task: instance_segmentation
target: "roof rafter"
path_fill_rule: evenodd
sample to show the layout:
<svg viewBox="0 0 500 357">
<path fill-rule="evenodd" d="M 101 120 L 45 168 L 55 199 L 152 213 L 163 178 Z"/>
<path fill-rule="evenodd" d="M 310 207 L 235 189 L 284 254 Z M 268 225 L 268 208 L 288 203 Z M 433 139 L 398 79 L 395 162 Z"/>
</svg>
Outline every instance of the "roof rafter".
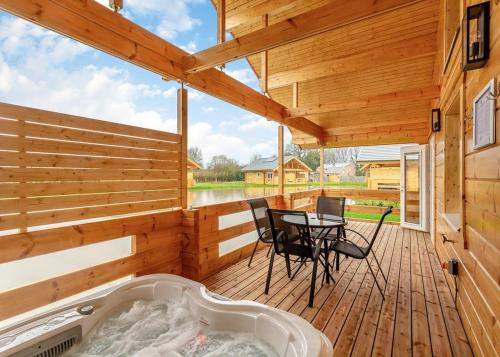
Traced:
<svg viewBox="0 0 500 357">
<path fill-rule="evenodd" d="M 183 63 L 187 72 L 192 73 L 204 70 L 257 53 L 322 33 L 353 22 L 358 21 L 414 3 L 421 0 L 351 0 L 349 1 L 336 1 L 269 26 L 199 52 L 185 57 Z"/>
<path fill-rule="evenodd" d="M 159 74 L 164 77 L 185 82 L 196 89 L 267 118 L 292 127 L 316 138 L 321 142 L 323 129 L 305 118 L 301 118 L 292 121 L 287 118 L 286 107 L 265 96 L 218 70 L 214 69 L 197 74 L 190 75 L 185 73 L 181 64 L 182 60 L 188 53 L 101 5 L 93 1 L 31 0 L 0 0 L 0 8 L 11 13 L 66 36 Z"/>
</svg>

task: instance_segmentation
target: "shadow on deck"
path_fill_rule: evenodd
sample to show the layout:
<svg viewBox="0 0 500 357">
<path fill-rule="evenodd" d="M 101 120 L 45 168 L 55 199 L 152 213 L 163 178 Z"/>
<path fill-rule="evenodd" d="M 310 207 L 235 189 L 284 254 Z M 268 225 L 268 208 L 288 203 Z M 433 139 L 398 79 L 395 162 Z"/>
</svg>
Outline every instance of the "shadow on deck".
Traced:
<svg viewBox="0 0 500 357">
<path fill-rule="evenodd" d="M 342 259 L 339 272 L 334 272 L 335 284 L 321 285 L 321 276 L 319 272 L 314 308 L 307 308 L 311 269 L 310 264 L 291 281 L 287 278 L 284 260 L 280 258 L 275 263 L 269 296 L 264 294 L 265 279 L 268 267 L 267 249 L 260 250 L 249 268 L 247 258 L 205 279 L 203 283 L 212 291 L 232 299 L 254 300 L 299 315 L 324 332 L 333 343 L 335 355 L 358 355 L 401 356 L 405 355 L 468 356 L 472 353 L 445 277 L 428 234 L 405 229 L 397 225 L 384 225 L 374 248 L 382 263 L 382 267 L 389 280 L 385 290 L 385 302 L 376 288 L 366 262 L 352 259 Z M 367 235 L 376 225 L 372 223 L 350 222 L 349 227 Z M 379 283 L 383 284 L 382 276 L 378 274 Z"/>
</svg>

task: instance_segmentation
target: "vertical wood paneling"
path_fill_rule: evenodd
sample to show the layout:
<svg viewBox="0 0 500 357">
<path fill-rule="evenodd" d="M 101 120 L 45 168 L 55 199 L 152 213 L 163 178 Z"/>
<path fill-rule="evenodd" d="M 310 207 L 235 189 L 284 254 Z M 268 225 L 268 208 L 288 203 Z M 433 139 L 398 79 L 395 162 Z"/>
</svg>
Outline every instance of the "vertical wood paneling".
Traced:
<svg viewBox="0 0 500 357">
<path fill-rule="evenodd" d="M 464 104 L 465 114 L 461 119 L 465 122 L 463 130 L 464 140 L 464 183 L 463 196 L 465 213 L 460 233 L 454 232 L 443 218 L 445 197 L 443 152 L 446 152 L 444 132 L 437 133 L 435 137 L 436 141 L 436 248 L 440 261 L 444 262 L 451 258 L 458 259 L 461 264 L 457 283 L 458 291 L 457 306 L 469 340 L 477 356 L 495 356 L 500 350 L 500 199 L 500 146 L 499 141 L 500 117 L 498 101 L 496 114 L 497 144 L 478 150 L 472 150 L 472 100 L 491 78 L 500 79 L 500 5 L 491 1 L 492 11 L 490 20 L 491 38 L 491 56 L 485 68 L 468 72 L 461 77 L 460 65 L 461 61 L 461 39 L 458 43 L 443 79 L 441 98 L 441 107 L 452 100 L 460 83 L 465 82 L 465 89 L 460 98 Z M 451 276 L 445 273 L 446 278 L 451 288 L 455 290 L 455 283 Z M 444 234 L 455 243 L 443 242 L 440 235 Z M 476 2 L 468 0 L 466 4 L 471 5 Z"/>
</svg>

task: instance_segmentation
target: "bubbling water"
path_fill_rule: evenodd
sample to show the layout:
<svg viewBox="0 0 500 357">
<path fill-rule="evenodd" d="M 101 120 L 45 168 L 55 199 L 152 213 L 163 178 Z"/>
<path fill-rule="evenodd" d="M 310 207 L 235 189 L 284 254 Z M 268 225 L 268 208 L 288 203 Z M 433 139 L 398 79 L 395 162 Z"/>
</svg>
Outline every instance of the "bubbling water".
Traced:
<svg viewBox="0 0 500 357">
<path fill-rule="evenodd" d="M 203 357 L 216 356 L 255 357 L 277 357 L 277 353 L 267 344 L 256 338 L 253 334 L 214 330 L 194 316 L 186 299 L 182 298 L 178 300 L 156 301 L 137 300 L 109 318 L 91 332 L 84 342 L 77 346 L 66 355 L 73 357 L 90 357 L 105 356 L 120 357 L 124 356 L 147 357 Z"/>
</svg>

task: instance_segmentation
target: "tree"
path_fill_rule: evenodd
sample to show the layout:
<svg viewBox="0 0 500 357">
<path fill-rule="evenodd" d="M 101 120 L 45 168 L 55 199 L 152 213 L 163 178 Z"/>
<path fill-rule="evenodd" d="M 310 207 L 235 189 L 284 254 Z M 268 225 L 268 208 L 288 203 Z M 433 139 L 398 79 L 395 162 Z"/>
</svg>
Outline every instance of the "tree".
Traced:
<svg viewBox="0 0 500 357">
<path fill-rule="evenodd" d="M 191 160 L 195 162 L 202 167 L 203 167 L 203 157 L 201 149 L 198 147 L 190 147 L 188 151 L 188 156 Z"/>
<path fill-rule="evenodd" d="M 251 164 L 261 159 L 263 157 L 259 154 L 253 154 L 251 158 L 250 159 L 249 164 Z"/>
<path fill-rule="evenodd" d="M 215 155 L 207 166 L 210 175 L 215 182 L 222 181 L 237 181 L 243 179 L 243 174 L 239 165 L 236 160 L 228 158 L 224 155 Z"/>
<path fill-rule="evenodd" d="M 360 149 L 359 147 L 350 147 L 348 148 L 339 148 L 329 149 L 325 150 L 325 163 L 332 164 L 339 163 L 352 162 L 356 164 Z"/>
</svg>

